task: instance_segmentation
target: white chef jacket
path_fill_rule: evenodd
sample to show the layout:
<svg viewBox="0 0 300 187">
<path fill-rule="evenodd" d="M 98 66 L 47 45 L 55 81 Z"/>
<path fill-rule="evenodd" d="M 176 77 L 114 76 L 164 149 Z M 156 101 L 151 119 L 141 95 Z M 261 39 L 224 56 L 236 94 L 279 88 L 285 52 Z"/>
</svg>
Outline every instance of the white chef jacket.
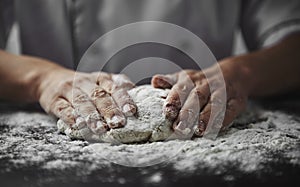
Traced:
<svg viewBox="0 0 300 187">
<path fill-rule="evenodd" d="M 162 21 L 178 25 L 194 33 L 206 43 L 217 59 L 221 59 L 232 54 L 233 40 L 234 33 L 237 29 L 241 29 L 244 39 L 249 50 L 255 50 L 278 41 L 284 37 L 300 30 L 300 0 L 294 0 L 172 0 L 25 0 L 0 0 L 0 47 L 4 48 L 12 21 L 16 21 L 19 25 L 21 48 L 23 54 L 46 58 L 69 68 L 75 68 L 83 54 L 93 42 L 104 34 L 114 29 L 127 24 L 142 21 Z M 147 56 L 157 56 L 168 58 L 184 65 L 188 59 L 171 48 L 154 44 L 134 46 L 115 55 L 114 59 L 117 63 L 113 67 L 107 68 L 112 72 L 119 72 L 117 62 L 131 61 Z"/>
</svg>

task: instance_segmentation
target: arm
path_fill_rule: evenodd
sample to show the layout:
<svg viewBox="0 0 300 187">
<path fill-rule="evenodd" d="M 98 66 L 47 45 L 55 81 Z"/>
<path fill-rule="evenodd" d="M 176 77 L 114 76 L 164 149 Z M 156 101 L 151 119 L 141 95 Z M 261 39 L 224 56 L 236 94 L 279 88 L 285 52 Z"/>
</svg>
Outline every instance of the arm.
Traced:
<svg viewBox="0 0 300 187">
<path fill-rule="evenodd" d="M 299 41 L 300 21 L 300 5 L 299 1 L 295 0 L 282 1 L 278 0 L 250 0 L 248 1 L 243 1 L 240 22 L 240 27 L 247 46 L 250 51 L 259 50 L 249 54 L 238 57 L 233 61 L 241 61 L 245 69 L 251 77 L 249 84 L 249 95 L 254 97 L 257 96 L 266 96 L 274 94 L 278 94 L 294 90 L 299 84 L 299 75 L 297 71 L 299 68 L 299 54 L 298 50 L 300 45 Z M 266 46 L 270 46 L 271 43 L 272 47 L 265 48 Z"/>
<path fill-rule="evenodd" d="M 292 91 L 299 90 L 300 86 L 300 55 L 299 51 L 300 47 L 300 33 L 291 35 L 282 41 L 272 47 L 263 49 L 255 52 L 225 60 L 224 62 L 229 61 L 228 63 L 232 63 L 240 66 L 241 71 L 245 74 L 245 84 L 248 85 L 248 91 L 249 96 L 253 97 L 262 96 L 266 96 L 285 93 Z"/>
<path fill-rule="evenodd" d="M 300 47 L 299 34 L 294 34 L 300 30 L 300 3 L 296 0 L 290 0 L 286 2 L 278 0 L 250 0 L 242 2 L 241 16 L 240 23 L 241 30 L 247 46 L 250 51 L 256 51 L 244 55 L 226 58 L 218 63 L 220 67 L 224 77 L 227 96 L 226 106 L 225 117 L 222 123 L 218 122 L 212 124 L 223 125 L 226 128 L 235 118 L 235 117 L 245 109 L 248 97 L 262 97 L 294 91 L 300 88 L 300 78 L 299 74 L 300 60 L 300 56 L 298 51 Z M 172 88 L 164 107 L 164 112 L 168 118 L 174 120 L 174 130 L 180 134 L 187 132 L 184 128 L 194 128 L 190 122 L 195 121 L 196 125 L 195 134 L 202 136 L 207 128 L 208 121 L 215 120 L 210 115 L 212 110 L 212 106 L 219 106 L 221 94 L 224 90 L 222 86 L 211 93 L 207 85 L 218 85 L 217 77 L 212 73 L 206 78 L 201 71 L 188 70 L 171 75 L 164 76 L 160 75 L 153 78 L 152 83 L 155 87 Z M 185 75 L 188 75 L 194 83 L 195 88 L 187 90 L 181 90 L 187 83 Z M 209 72 L 213 72 L 217 65 L 202 71 Z M 268 45 L 277 43 L 270 48 L 264 48 Z M 194 103 L 201 103 L 197 108 Z M 185 102 L 180 104 L 180 100 Z M 198 98 L 194 96 L 198 94 Z"/>
<path fill-rule="evenodd" d="M 203 71 L 210 72 L 214 72 L 214 69 L 219 65 L 222 71 L 225 82 L 227 97 L 225 113 L 224 119 L 221 126 L 225 128 L 245 109 L 248 97 L 266 96 L 283 93 L 300 88 L 300 76 L 299 72 L 300 66 L 300 56 L 299 52 L 300 44 L 300 34 L 295 34 L 285 39 L 272 47 L 264 49 L 244 55 L 228 58 L 223 60 L 218 64 Z M 204 135 L 210 117 L 212 106 L 219 104 L 220 93 L 224 90 L 223 86 L 219 86 L 211 92 L 208 85 L 218 85 L 218 81 L 214 73 L 208 73 L 206 78 L 202 71 L 190 70 L 188 70 L 169 75 L 158 75 L 153 77 L 152 81 L 153 87 L 168 88 L 172 89 L 166 100 L 164 107 L 164 113 L 170 120 L 174 121 L 173 128 L 180 136 L 185 136 L 184 132 L 192 132 L 200 136 Z M 193 81 L 194 87 L 188 88 L 185 86 L 189 84 L 187 81 L 186 74 Z M 196 130 L 192 131 L 193 127 L 193 120 L 196 124 Z M 201 106 L 194 106 L 199 103 Z M 184 100 L 184 103 L 179 102 Z"/>
<path fill-rule="evenodd" d="M 33 102 L 38 102 L 39 98 L 41 94 L 40 86 L 43 80 L 46 80 L 47 75 L 51 72 L 59 69 L 69 71 L 53 63 L 43 59 L 26 56 L 20 56 L 11 54 L 4 51 L 0 49 L 0 98 L 3 99 L 12 101 Z"/>
<path fill-rule="evenodd" d="M 39 102 L 45 111 L 63 120 L 66 124 L 82 126 L 82 123 L 90 128 L 94 133 L 101 133 L 110 128 L 122 127 L 126 121 L 126 116 L 134 115 L 136 111 L 136 106 L 126 91 L 134 86 L 125 75 L 109 74 L 103 72 L 89 73 L 82 73 L 67 69 L 47 60 L 39 58 L 26 56 L 18 56 L 7 53 L 0 50 L 0 99 L 16 101 Z M 123 80 L 118 82 L 114 80 Z"/>
</svg>

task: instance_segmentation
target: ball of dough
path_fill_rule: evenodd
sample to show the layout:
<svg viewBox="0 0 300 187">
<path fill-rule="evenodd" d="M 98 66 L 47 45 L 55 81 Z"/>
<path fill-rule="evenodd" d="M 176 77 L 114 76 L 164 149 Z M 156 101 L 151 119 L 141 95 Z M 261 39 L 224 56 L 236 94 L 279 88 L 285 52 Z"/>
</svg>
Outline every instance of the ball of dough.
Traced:
<svg viewBox="0 0 300 187">
<path fill-rule="evenodd" d="M 61 120 L 58 120 L 57 125 L 58 129 L 70 137 L 74 139 L 83 139 L 90 140 L 98 142 L 121 143 L 127 143 L 148 142 L 159 141 L 167 139 L 171 136 L 173 132 L 171 128 L 171 121 L 167 120 L 163 114 L 162 110 L 164 102 L 169 90 L 158 89 L 154 88 L 150 85 L 143 85 L 132 89 L 128 92 L 134 101 L 138 108 L 136 116 L 127 117 L 127 122 L 125 127 L 115 129 L 111 129 L 103 134 L 99 135 L 93 134 L 86 126 L 81 129 L 71 128 L 67 125 Z"/>
</svg>

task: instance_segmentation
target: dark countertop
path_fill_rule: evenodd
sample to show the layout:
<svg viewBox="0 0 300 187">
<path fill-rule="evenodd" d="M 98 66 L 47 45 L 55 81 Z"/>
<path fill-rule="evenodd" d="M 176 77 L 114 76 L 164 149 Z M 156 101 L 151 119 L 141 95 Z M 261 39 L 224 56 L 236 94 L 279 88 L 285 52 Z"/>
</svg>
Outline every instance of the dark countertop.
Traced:
<svg viewBox="0 0 300 187">
<path fill-rule="evenodd" d="M 218 172 L 218 166 L 212 169 L 203 167 L 196 170 L 191 173 L 179 171 L 173 167 L 172 163 L 164 163 L 152 166 L 136 168 L 132 167 L 127 167 L 103 161 L 94 154 L 84 149 L 88 144 L 86 141 L 73 141 L 64 135 L 58 133 L 55 124 L 56 120 L 48 116 L 35 107 L 23 106 L 15 106 L 2 104 L 0 108 L 0 186 L 112 186 L 184 186 L 182 185 L 199 186 L 222 186 L 296 186 L 300 186 L 300 165 L 296 159 L 296 164 L 288 160 L 279 152 L 274 152 L 268 155 L 269 161 L 263 164 L 259 170 L 250 172 L 241 172 L 237 165 L 232 164 L 228 164 L 223 172 Z M 298 137 L 293 137 L 297 143 L 300 151 L 300 142 L 299 138 L 300 134 L 300 102 L 292 101 L 266 103 L 262 107 L 276 111 L 280 110 L 281 112 L 289 114 L 295 122 L 299 124 Z M 21 126 L 14 124 L 13 118 L 17 119 Z M 300 156 L 296 155 L 298 159 Z"/>
</svg>

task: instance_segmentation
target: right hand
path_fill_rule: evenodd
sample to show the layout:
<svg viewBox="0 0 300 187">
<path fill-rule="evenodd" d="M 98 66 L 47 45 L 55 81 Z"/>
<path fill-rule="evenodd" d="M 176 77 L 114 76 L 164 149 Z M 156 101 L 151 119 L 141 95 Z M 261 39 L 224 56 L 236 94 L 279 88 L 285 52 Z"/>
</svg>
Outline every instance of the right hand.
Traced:
<svg viewBox="0 0 300 187">
<path fill-rule="evenodd" d="M 39 89 L 39 101 L 41 105 L 46 112 L 54 115 L 59 118 L 72 127 L 77 128 L 88 126 L 91 131 L 96 134 L 100 134 L 105 132 L 111 128 L 116 128 L 123 127 L 126 123 L 126 116 L 131 116 L 135 114 L 137 109 L 135 104 L 126 91 L 134 87 L 134 85 L 125 75 L 117 74 L 110 74 L 102 72 L 88 73 L 80 73 L 62 68 L 59 68 L 48 73 L 45 77 Z"/>
</svg>

